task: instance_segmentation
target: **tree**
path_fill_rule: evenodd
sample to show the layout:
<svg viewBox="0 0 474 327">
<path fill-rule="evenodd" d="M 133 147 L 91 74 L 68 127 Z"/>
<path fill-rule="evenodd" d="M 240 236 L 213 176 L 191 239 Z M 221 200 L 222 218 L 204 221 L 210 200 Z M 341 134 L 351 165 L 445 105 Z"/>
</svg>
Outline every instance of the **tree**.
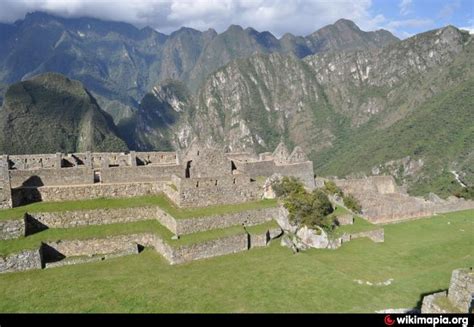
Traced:
<svg viewBox="0 0 474 327">
<path fill-rule="evenodd" d="M 362 208 L 360 204 L 356 198 L 351 194 L 348 194 L 343 196 L 343 200 L 344 204 L 347 208 L 351 210 L 355 213 L 360 213 L 362 212 Z"/>
<path fill-rule="evenodd" d="M 325 228 L 330 228 L 334 221 L 327 216 L 333 212 L 333 207 L 326 194 L 322 191 L 317 189 L 310 193 L 306 191 L 302 183 L 294 178 L 284 177 L 281 181 L 275 182 L 272 186 L 277 196 L 283 199 L 285 208 L 289 211 L 289 221 L 299 226 L 305 225 L 308 227 L 313 228 L 317 226 Z"/>
</svg>

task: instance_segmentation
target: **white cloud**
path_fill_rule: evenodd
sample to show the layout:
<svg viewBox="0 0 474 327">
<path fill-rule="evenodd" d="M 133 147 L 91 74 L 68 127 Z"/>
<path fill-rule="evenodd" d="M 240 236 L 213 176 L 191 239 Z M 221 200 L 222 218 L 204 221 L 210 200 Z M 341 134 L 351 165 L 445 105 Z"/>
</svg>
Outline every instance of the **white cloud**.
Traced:
<svg viewBox="0 0 474 327">
<path fill-rule="evenodd" d="M 434 25 L 434 21 L 430 19 L 407 19 L 405 20 L 394 20 L 389 22 L 384 26 L 389 30 L 396 30 L 400 28 L 427 28 Z"/>
<path fill-rule="evenodd" d="M 444 19 L 448 19 L 451 18 L 454 13 L 460 6 L 460 1 L 458 0 L 450 2 L 449 2 L 442 7 L 438 14 L 438 18 Z"/>
<path fill-rule="evenodd" d="M 170 0 L 0 0 L 0 22 L 12 22 L 18 19 L 22 19 L 27 12 L 42 11 L 66 17 L 73 17 L 86 16 L 111 20 L 128 22 L 141 27 L 147 25 L 151 26 L 162 32 L 168 33 L 185 26 L 201 29 L 214 28 L 220 32 L 224 30 L 231 24 L 238 24 L 246 27 L 251 26 L 258 30 L 268 30 L 279 36 L 286 32 L 300 35 L 306 35 L 325 25 L 330 24 L 341 18 L 351 19 L 362 28 L 372 27 L 374 18 L 369 11 L 372 5 L 371 0 L 335 0 L 331 1 L 321 0 Z"/>
<path fill-rule="evenodd" d="M 400 5 L 399 3 L 400 13 L 402 15 L 406 15 L 412 12 L 411 8 L 412 4 L 412 0 L 401 0 Z"/>
</svg>

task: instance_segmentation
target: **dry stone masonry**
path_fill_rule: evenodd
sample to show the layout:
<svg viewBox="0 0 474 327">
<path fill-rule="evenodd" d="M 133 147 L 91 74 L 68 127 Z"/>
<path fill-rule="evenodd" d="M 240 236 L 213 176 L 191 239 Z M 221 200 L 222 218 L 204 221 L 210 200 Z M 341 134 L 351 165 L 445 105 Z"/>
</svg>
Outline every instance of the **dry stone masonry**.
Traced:
<svg viewBox="0 0 474 327">
<path fill-rule="evenodd" d="M 341 188 L 344 193 L 348 193 L 354 195 L 361 204 L 363 216 L 373 223 L 386 223 L 399 221 L 412 218 L 431 216 L 435 214 L 474 208 L 474 201 L 469 201 L 452 197 L 447 200 L 443 200 L 433 195 L 427 200 L 423 198 L 410 196 L 400 187 L 397 186 L 392 176 L 371 176 L 371 177 L 360 179 L 338 179 L 334 180 L 337 186 Z"/>
<path fill-rule="evenodd" d="M 421 312 L 424 313 L 474 313 L 474 271 L 470 268 L 455 269 L 452 273 L 449 289 L 446 291 L 436 293 L 423 297 Z"/>
<path fill-rule="evenodd" d="M 214 204 L 237 203 L 260 199 L 262 194 L 261 188 L 256 184 L 256 178 L 261 176 L 268 177 L 276 173 L 285 176 L 299 177 L 310 188 L 314 187 L 313 165 L 300 148 L 296 147 L 290 155 L 283 142 L 279 145 L 273 154 L 266 153 L 256 157 L 249 153 L 230 153 L 194 142 L 185 152 L 140 152 L 118 153 L 74 153 L 70 154 L 6 155 L 0 157 L 0 208 L 8 208 L 38 201 L 54 201 L 77 200 L 107 197 L 129 197 L 166 192 L 169 197 L 179 205 L 185 207 L 205 206 Z"/>
</svg>

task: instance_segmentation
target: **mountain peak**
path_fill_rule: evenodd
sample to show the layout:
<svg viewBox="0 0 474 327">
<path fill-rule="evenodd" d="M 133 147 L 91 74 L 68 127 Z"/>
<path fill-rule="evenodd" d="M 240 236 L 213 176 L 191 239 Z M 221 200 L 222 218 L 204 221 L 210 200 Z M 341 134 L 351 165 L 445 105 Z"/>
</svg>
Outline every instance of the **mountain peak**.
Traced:
<svg viewBox="0 0 474 327">
<path fill-rule="evenodd" d="M 359 31 L 360 31 L 360 29 L 353 21 L 346 19 L 342 18 L 342 19 L 337 20 L 333 25 L 337 27 L 347 27 L 354 30 Z"/>
</svg>

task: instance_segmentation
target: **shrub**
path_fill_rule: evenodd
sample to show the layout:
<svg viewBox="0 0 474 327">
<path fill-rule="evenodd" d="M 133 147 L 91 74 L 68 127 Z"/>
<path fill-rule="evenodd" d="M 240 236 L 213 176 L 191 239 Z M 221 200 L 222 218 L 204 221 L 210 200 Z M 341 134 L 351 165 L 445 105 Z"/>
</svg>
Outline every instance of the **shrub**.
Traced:
<svg viewBox="0 0 474 327">
<path fill-rule="evenodd" d="M 361 213 L 362 209 L 361 205 L 360 204 L 356 198 L 352 195 L 350 194 L 348 194 L 343 196 L 343 201 L 345 206 L 349 209 L 356 213 Z"/>
<path fill-rule="evenodd" d="M 311 193 L 305 192 L 295 192 L 286 197 L 284 203 L 289 212 L 289 221 L 299 226 L 305 225 L 311 228 L 317 226 L 325 228 L 329 228 L 332 224 L 332 220 L 327 217 L 333 210 L 332 205 L 325 193 L 319 190 L 316 190 Z"/>
<path fill-rule="evenodd" d="M 284 176 L 281 180 L 277 180 L 272 183 L 272 187 L 274 191 L 276 196 L 280 198 L 284 198 L 294 193 L 304 193 L 305 191 L 303 184 L 296 178 L 294 177 L 288 177 Z"/>
<path fill-rule="evenodd" d="M 327 194 L 333 195 L 337 195 L 341 197 L 343 196 L 343 193 L 341 189 L 332 181 L 325 181 L 324 184 L 324 190 L 326 193 Z"/>
<path fill-rule="evenodd" d="M 455 192 L 454 195 L 455 196 L 459 198 L 463 198 L 467 200 L 473 200 L 474 198 L 474 187 L 472 186 L 468 186 L 459 191 Z"/>
</svg>

